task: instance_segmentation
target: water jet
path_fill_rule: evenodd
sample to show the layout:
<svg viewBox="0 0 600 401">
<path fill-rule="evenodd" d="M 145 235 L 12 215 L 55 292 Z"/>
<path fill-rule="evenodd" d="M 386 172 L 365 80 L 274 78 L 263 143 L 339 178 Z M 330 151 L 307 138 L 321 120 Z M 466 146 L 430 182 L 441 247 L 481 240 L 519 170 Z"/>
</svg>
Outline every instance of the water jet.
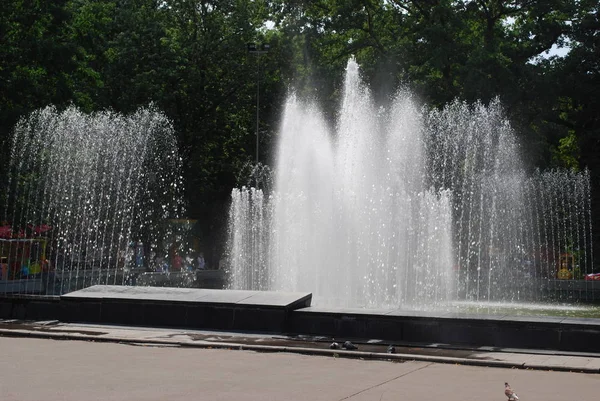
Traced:
<svg viewBox="0 0 600 401">
<path fill-rule="evenodd" d="M 168 233 L 162 223 L 184 213 L 180 161 L 171 122 L 153 107 L 142 108 L 128 116 L 108 111 L 86 114 L 73 107 L 60 111 L 50 105 L 22 119 L 15 127 L 4 200 L 6 229 L 11 238 L 1 244 L 2 256 L 7 258 L 12 280 L 5 280 L 0 292 L 13 292 L 15 283 L 33 287 L 17 292 L 36 292 L 41 281 L 47 294 L 60 294 L 95 284 L 129 284 L 129 271 L 150 260 L 153 253 L 167 252 L 156 247 Z M 30 245 L 19 246 L 13 241 L 41 241 L 45 244 L 43 255 L 30 253 Z M 42 259 L 47 269 L 30 271 L 34 259 Z M 34 227 L 45 227 L 44 234 Z"/>
<path fill-rule="evenodd" d="M 456 100 L 440 109 L 421 107 L 409 91 L 401 90 L 386 108 L 376 106 L 354 60 L 348 61 L 343 94 L 335 126 L 331 129 L 317 105 L 292 93 L 287 100 L 279 135 L 273 192 L 265 193 L 261 189 L 244 187 L 232 191 L 228 249 L 230 289 L 293 291 L 312 291 L 314 305 L 367 308 L 446 309 L 455 301 L 500 302 L 544 301 L 555 296 L 572 298 L 575 292 L 563 291 L 566 283 L 578 282 L 581 297 L 595 300 L 597 287 L 578 279 L 593 271 L 589 173 L 560 170 L 530 172 L 523 160 L 522 149 L 499 101 L 471 104 Z M 560 277 L 559 271 L 564 267 L 567 276 Z"/>
</svg>

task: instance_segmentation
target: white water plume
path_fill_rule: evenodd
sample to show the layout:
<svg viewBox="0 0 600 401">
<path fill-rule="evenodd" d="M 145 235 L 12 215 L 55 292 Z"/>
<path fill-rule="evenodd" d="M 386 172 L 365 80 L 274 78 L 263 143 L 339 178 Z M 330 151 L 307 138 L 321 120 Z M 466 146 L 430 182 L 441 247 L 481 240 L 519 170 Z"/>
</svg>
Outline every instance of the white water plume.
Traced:
<svg viewBox="0 0 600 401">
<path fill-rule="evenodd" d="M 267 196 L 257 189 L 233 189 L 229 246 L 230 284 L 231 288 L 313 292 L 317 304 L 353 307 L 402 307 L 416 309 L 444 308 L 453 300 L 517 302 L 545 298 L 565 283 L 556 279 L 560 259 L 570 254 L 569 279 L 575 280 L 592 271 L 589 174 L 562 170 L 526 174 L 520 147 L 497 99 L 486 106 L 455 101 L 440 109 L 419 108 L 410 93 L 401 90 L 388 108 L 376 108 L 368 88 L 361 82 L 358 65 L 350 59 L 346 72 L 344 91 L 335 128 L 332 133 L 318 106 L 291 95 L 286 103 L 277 151 L 275 191 Z"/>
<path fill-rule="evenodd" d="M 84 113 L 72 106 L 61 112 L 51 106 L 38 110 L 15 125 L 8 183 L 5 199 L 7 214 L 4 218 L 11 223 L 14 233 L 22 232 L 26 237 L 36 234 L 23 232 L 29 227 L 46 225 L 52 228 L 48 235 L 47 259 L 55 274 L 51 283 L 46 283 L 49 292 L 61 293 L 92 284 L 120 284 L 125 281 L 131 250 L 130 241 L 141 241 L 156 244 L 164 232 L 162 225 L 167 218 L 175 218 L 183 212 L 181 167 L 171 122 L 153 107 L 143 108 L 128 116 L 110 112 Z"/>
</svg>

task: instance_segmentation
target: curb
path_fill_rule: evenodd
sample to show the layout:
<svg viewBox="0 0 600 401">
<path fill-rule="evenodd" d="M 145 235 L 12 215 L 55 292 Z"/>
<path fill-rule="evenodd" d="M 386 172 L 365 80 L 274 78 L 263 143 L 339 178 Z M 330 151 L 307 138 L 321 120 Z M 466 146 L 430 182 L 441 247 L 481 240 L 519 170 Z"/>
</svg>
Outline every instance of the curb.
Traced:
<svg viewBox="0 0 600 401">
<path fill-rule="evenodd" d="M 92 337 L 84 334 L 74 333 L 43 332 L 28 330 L 10 329 L 0 329 L 0 336 L 9 337 L 83 341 L 158 346 L 177 346 L 187 348 L 212 349 L 225 349 L 275 353 L 280 352 L 297 353 L 297 354 L 388 361 L 412 361 L 501 368 L 573 372 L 593 374 L 600 374 L 600 368 L 592 368 L 557 365 L 527 364 L 526 362 L 516 362 L 449 357 L 412 354 L 392 354 L 357 351 L 323 349 L 315 348 L 263 345 L 200 341 L 189 342 L 174 340 L 138 339 L 106 335 L 99 337 Z"/>
</svg>

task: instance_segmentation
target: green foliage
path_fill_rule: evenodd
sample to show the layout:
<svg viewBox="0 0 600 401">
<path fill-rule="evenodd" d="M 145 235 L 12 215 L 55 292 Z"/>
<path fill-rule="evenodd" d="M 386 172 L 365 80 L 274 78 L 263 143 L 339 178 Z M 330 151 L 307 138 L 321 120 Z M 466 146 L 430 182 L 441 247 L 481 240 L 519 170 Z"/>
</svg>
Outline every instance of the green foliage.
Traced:
<svg viewBox="0 0 600 401">
<path fill-rule="evenodd" d="M 579 171 L 579 148 L 575 131 L 571 130 L 567 136 L 560 139 L 558 147 L 552 149 L 553 159 L 556 165 L 557 165 Z"/>
<path fill-rule="evenodd" d="M 88 111 L 108 108 L 127 113 L 152 101 L 174 121 L 184 162 L 191 217 L 214 219 L 214 211 L 225 204 L 238 172 L 255 158 L 257 82 L 260 86 L 260 160 L 269 164 L 284 97 L 290 87 L 321 101 L 333 121 L 346 62 L 353 54 L 378 100 L 388 99 L 399 86 L 409 86 L 427 103 L 439 107 L 455 99 L 489 102 L 498 96 L 519 133 L 532 164 L 591 168 L 593 182 L 600 186 L 595 170 L 600 171 L 600 44 L 597 0 L 475 0 L 253 0 L 5 0 L 0 10 L 0 142 L 3 161 L 8 157 L 10 131 L 19 118 L 50 103 L 60 108 L 72 103 Z M 270 53 L 259 56 L 246 52 L 247 42 L 270 43 Z M 566 57 L 544 56 L 554 46 L 568 46 Z"/>
<path fill-rule="evenodd" d="M 5 137 L 20 117 L 34 109 L 51 103 L 63 104 L 71 100 L 69 75 L 76 68 L 73 60 L 74 48 L 66 39 L 68 35 L 66 27 L 71 17 L 66 6 L 67 0 L 47 1 L 6 0 L 0 10 L 0 133 Z"/>
</svg>

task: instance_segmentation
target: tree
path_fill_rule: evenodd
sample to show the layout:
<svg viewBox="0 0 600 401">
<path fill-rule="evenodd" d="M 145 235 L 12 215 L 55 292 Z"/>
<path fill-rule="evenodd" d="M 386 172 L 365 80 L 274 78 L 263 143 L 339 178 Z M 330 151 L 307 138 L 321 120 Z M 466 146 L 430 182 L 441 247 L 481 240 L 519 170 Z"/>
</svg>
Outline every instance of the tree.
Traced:
<svg viewBox="0 0 600 401">
<path fill-rule="evenodd" d="M 50 2 L 38 0 L 6 0 L 0 10 L 0 158 L 3 162 L 0 166 L 0 181 L 5 184 L 10 148 L 10 140 L 12 129 L 19 119 L 36 109 L 49 104 L 63 105 L 71 101 L 72 97 L 70 74 L 77 68 L 73 59 L 75 51 L 67 39 L 68 33 L 66 26 L 71 14 L 65 8 L 67 0 L 59 0 Z"/>
</svg>

